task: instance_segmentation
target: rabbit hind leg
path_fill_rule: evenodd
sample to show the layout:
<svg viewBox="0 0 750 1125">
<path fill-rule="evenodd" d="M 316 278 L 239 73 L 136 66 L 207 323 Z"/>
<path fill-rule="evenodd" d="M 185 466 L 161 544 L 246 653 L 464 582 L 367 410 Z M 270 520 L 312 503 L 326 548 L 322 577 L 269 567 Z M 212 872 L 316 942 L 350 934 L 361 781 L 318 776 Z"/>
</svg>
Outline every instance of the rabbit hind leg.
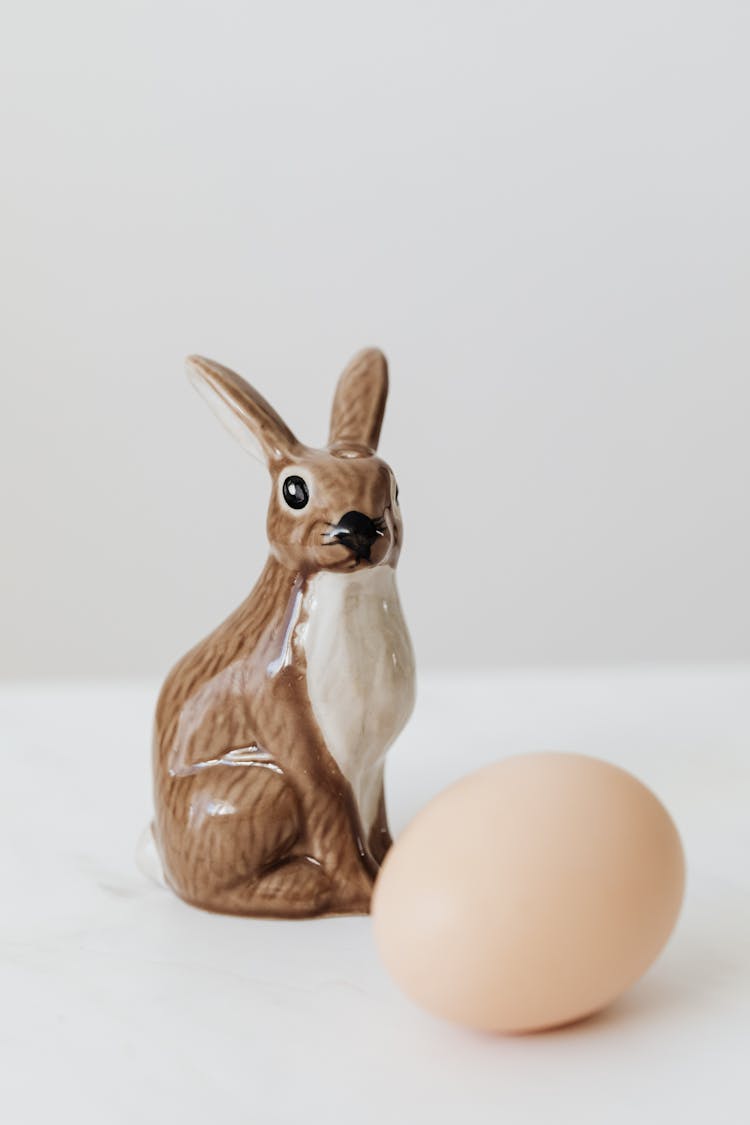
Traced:
<svg viewBox="0 0 750 1125">
<path fill-rule="evenodd" d="M 299 918 L 314 917 L 330 912 L 333 895 L 331 880 L 316 859 L 305 855 L 286 857 L 256 877 L 238 881 L 234 886 L 226 888 L 222 895 L 222 908 L 225 912 L 246 914 L 263 917 Z"/>
<path fill-rule="evenodd" d="M 287 857 L 298 842 L 302 827 L 301 811 L 296 793 L 280 772 L 265 768 L 218 764 L 189 778 L 177 778 L 162 807 L 158 828 L 160 847 L 168 882 L 179 895 L 191 904 L 218 912 L 252 913 L 253 888 L 267 871 Z"/>
</svg>

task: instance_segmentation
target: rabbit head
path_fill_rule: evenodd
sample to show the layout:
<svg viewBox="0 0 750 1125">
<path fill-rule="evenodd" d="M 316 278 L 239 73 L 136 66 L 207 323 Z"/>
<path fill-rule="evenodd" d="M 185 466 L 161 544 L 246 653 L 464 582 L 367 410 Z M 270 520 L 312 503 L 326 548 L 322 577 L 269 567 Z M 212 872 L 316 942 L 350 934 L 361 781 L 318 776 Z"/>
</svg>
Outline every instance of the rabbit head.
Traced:
<svg viewBox="0 0 750 1125">
<path fill-rule="evenodd" d="M 356 355 L 341 375 L 334 397 L 328 447 L 316 450 L 301 443 L 266 400 L 238 374 L 214 362 L 197 356 L 188 358 L 188 373 L 195 386 L 242 445 L 266 464 L 273 480 L 266 528 L 272 552 L 287 568 L 304 574 L 324 570 L 344 572 L 380 565 L 395 565 L 400 549 L 402 529 L 397 486 L 391 469 L 376 453 L 388 389 L 387 362 L 378 349 L 368 349 Z"/>
</svg>

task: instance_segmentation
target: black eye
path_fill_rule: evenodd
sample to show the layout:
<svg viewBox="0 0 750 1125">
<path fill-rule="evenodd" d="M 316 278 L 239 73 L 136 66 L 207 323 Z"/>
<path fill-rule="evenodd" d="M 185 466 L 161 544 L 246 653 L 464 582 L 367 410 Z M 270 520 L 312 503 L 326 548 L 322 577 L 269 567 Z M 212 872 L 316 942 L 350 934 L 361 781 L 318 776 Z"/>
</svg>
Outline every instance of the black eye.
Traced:
<svg viewBox="0 0 750 1125">
<path fill-rule="evenodd" d="M 309 498 L 309 492 L 306 482 L 300 477 L 295 475 L 285 478 L 282 489 L 285 502 L 292 508 L 298 510 L 303 508 L 307 505 Z"/>
</svg>

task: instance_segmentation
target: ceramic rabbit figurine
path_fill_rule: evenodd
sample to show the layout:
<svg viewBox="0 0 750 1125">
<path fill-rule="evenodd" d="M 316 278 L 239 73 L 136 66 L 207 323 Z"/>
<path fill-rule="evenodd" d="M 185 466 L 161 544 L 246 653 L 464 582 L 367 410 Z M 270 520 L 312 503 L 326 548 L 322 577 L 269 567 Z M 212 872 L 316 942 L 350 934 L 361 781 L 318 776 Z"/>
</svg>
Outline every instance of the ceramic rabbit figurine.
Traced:
<svg viewBox="0 0 750 1125">
<path fill-rule="evenodd" d="M 155 820 L 152 829 L 167 883 L 186 901 L 210 910 L 240 914 L 292 917 L 368 912 L 374 876 L 390 844 L 383 792 L 384 754 L 409 718 L 414 698 L 414 658 L 394 579 L 403 535 L 397 488 L 391 468 L 375 455 L 389 386 L 383 353 L 371 348 L 357 355 L 342 374 L 335 394 L 328 447 L 322 451 L 302 445 L 272 407 L 235 372 L 198 356 L 187 360 L 191 379 L 236 436 L 266 463 L 272 479 L 267 525 L 271 553 L 256 585 L 241 607 L 176 665 L 164 683 L 157 706 L 154 743 Z"/>
</svg>

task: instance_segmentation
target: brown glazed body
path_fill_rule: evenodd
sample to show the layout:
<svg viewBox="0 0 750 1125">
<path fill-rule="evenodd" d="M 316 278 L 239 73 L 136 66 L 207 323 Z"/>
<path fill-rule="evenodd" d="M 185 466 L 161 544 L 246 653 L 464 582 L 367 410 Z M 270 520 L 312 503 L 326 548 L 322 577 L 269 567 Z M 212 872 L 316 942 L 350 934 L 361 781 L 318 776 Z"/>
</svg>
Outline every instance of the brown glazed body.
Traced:
<svg viewBox="0 0 750 1125">
<path fill-rule="evenodd" d="M 164 683 L 157 706 L 154 737 L 155 839 L 166 881 L 186 901 L 207 909 L 229 913 L 289 917 L 368 912 L 374 876 L 390 844 L 382 782 L 383 757 L 411 710 L 414 692 L 414 660 L 393 579 L 402 536 L 398 491 L 390 468 L 375 455 L 387 390 L 387 369 L 381 353 L 370 349 L 355 358 L 341 377 L 334 402 L 329 447 L 320 451 L 302 445 L 260 395 L 230 370 L 197 357 L 189 362 L 190 374 L 228 426 L 266 462 L 273 481 L 267 528 L 271 547 L 269 558 L 251 594 L 227 620 L 179 661 Z"/>
</svg>

